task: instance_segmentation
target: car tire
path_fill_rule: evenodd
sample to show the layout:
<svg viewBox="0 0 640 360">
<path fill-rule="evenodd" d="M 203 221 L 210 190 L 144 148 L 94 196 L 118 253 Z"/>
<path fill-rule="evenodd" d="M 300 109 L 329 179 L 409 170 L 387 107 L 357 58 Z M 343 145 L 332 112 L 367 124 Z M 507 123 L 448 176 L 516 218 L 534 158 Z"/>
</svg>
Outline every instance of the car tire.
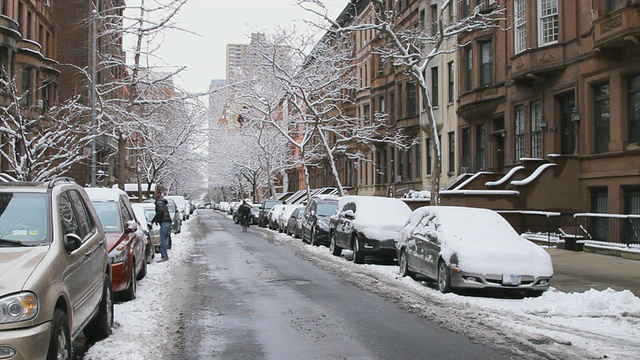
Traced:
<svg viewBox="0 0 640 360">
<path fill-rule="evenodd" d="M 143 279 L 146 276 L 147 272 L 147 262 L 145 261 L 143 261 L 142 269 L 140 271 L 137 276 L 137 279 L 138 281 Z"/>
<path fill-rule="evenodd" d="M 129 287 L 126 289 L 120 292 L 120 296 L 123 301 L 128 301 L 132 300 L 136 298 L 137 282 L 135 274 L 135 266 L 132 264 L 130 268 L 131 270 Z"/>
<path fill-rule="evenodd" d="M 111 290 L 111 278 L 107 275 L 105 279 L 103 293 L 101 301 L 99 305 L 98 313 L 95 316 L 88 324 L 83 331 L 84 335 L 90 342 L 94 342 L 102 340 L 108 337 L 112 332 L 114 317 L 114 311 L 113 294 Z"/>
<path fill-rule="evenodd" d="M 359 241 L 357 236 L 355 236 L 353 240 L 353 244 L 352 248 L 353 252 L 353 262 L 357 264 L 363 264 L 365 259 L 365 255 L 360 249 Z"/>
<path fill-rule="evenodd" d="M 59 359 L 68 360 L 72 360 L 72 352 L 71 339 L 68 320 L 65 313 L 60 309 L 55 309 L 52 321 L 52 326 L 50 335 L 49 346 L 47 354 L 47 360 L 54 360 Z"/>
<path fill-rule="evenodd" d="M 340 256 L 342 252 L 342 248 L 336 244 L 335 233 L 332 233 L 330 239 L 330 251 L 332 255 L 336 256 Z"/>
<path fill-rule="evenodd" d="M 409 270 L 408 265 L 408 256 L 405 249 L 401 250 L 400 258 L 398 259 L 399 267 L 399 273 L 401 277 L 405 277 L 408 276 L 412 278 L 415 278 L 415 273 Z"/>
<path fill-rule="evenodd" d="M 438 290 L 442 293 L 448 293 L 452 291 L 451 281 L 450 274 L 450 269 L 446 264 L 444 260 L 440 260 L 438 264 L 437 281 Z"/>
</svg>

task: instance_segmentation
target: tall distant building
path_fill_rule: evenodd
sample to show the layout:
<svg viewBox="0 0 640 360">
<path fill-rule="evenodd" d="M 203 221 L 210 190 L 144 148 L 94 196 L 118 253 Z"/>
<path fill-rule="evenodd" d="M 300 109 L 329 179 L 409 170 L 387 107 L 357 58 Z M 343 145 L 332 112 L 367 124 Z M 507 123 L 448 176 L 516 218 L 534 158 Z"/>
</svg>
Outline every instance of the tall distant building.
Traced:
<svg viewBox="0 0 640 360">
<path fill-rule="evenodd" d="M 264 33 L 252 33 L 250 43 L 248 44 L 227 44 L 226 53 L 226 79 L 228 83 L 231 80 L 235 74 L 239 73 L 241 70 L 246 68 L 250 62 L 251 54 L 257 48 L 260 43 L 266 42 L 266 38 Z"/>
</svg>

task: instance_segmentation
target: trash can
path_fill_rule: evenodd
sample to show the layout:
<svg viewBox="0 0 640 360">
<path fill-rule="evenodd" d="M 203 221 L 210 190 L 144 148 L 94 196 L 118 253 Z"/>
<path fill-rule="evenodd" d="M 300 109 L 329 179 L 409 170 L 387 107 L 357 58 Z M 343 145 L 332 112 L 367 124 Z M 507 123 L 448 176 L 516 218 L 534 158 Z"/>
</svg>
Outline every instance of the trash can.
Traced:
<svg viewBox="0 0 640 360">
<path fill-rule="evenodd" d="M 565 246 L 565 250 L 579 251 L 583 251 L 584 247 L 583 237 L 581 236 L 563 236 L 561 237 L 564 241 Z"/>
</svg>

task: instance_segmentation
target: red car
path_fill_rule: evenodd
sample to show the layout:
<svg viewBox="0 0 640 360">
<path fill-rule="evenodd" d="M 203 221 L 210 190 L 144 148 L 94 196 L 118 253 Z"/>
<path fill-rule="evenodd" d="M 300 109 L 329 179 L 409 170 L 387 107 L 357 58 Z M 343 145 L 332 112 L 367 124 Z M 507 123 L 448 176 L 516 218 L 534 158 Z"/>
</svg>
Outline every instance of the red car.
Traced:
<svg viewBox="0 0 640 360">
<path fill-rule="evenodd" d="M 124 301 L 135 299 L 136 295 L 137 281 L 145 277 L 147 272 L 147 263 L 145 255 L 145 236 L 143 230 L 139 228 L 130 202 L 126 193 L 118 188 L 85 188 L 100 220 L 107 240 L 107 248 L 112 269 L 112 290 Z"/>
</svg>

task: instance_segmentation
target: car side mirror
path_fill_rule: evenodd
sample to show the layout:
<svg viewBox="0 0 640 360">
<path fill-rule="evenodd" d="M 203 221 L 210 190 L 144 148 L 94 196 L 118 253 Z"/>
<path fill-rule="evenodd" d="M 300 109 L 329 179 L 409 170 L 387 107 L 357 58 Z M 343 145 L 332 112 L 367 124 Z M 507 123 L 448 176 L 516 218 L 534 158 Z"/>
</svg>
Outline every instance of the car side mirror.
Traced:
<svg viewBox="0 0 640 360">
<path fill-rule="evenodd" d="M 343 216 L 348 219 L 352 219 L 351 220 L 355 219 L 355 212 L 354 214 L 353 210 L 350 209 L 343 212 Z"/>
<path fill-rule="evenodd" d="M 127 227 L 127 231 L 130 233 L 135 232 L 138 230 L 138 224 L 134 220 L 130 220 L 126 222 Z"/>
<path fill-rule="evenodd" d="M 73 233 L 67 233 L 65 237 L 64 244 L 65 250 L 69 253 L 70 253 L 76 250 L 80 247 L 82 243 L 82 239 L 77 235 Z"/>
</svg>

